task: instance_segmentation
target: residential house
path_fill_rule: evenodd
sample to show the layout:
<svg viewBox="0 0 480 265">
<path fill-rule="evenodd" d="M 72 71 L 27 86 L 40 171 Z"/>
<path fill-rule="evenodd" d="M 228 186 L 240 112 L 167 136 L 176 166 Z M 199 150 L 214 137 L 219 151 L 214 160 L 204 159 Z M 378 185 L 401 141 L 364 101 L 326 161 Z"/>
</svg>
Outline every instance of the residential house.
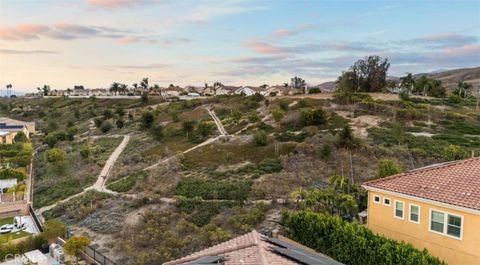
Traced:
<svg viewBox="0 0 480 265">
<path fill-rule="evenodd" d="M 27 137 L 29 137 L 34 134 L 35 134 L 35 122 L 28 122 L 16 120 L 5 117 L 0 117 L 0 126 L 1 124 L 12 125 L 19 125 L 24 126 L 26 131 L 24 131 Z"/>
<path fill-rule="evenodd" d="M 199 94 L 206 96 L 215 96 L 216 94 L 216 92 L 218 88 L 210 86 L 209 86 L 202 88 L 201 92 Z"/>
<path fill-rule="evenodd" d="M 12 144 L 14 143 L 15 133 L 12 132 L 0 131 L 0 144 Z"/>
<path fill-rule="evenodd" d="M 166 98 L 173 97 L 179 97 L 181 93 L 185 92 L 186 91 L 182 88 L 177 86 L 171 86 L 167 88 L 161 90 L 161 95 Z"/>
<path fill-rule="evenodd" d="M 241 87 L 233 86 L 222 86 L 218 88 L 217 87 L 215 95 L 231 95 L 235 94 L 235 92 Z"/>
<path fill-rule="evenodd" d="M 480 156 L 469 159 L 433 165 L 384 178 L 370 181 L 362 185 L 368 192 L 368 213 L 367 226 L 373 231 L 393 239 L 410 243 L 419 249 L 426 249 L 435 256 L 439 257 L 451 265 L 480 265 Z"/>
<path fill-rule="evenodd" d="M 235 91 L 235 94 L 239 95 L 243 95 L 250 96 L 257 94 L 260 94 L 265 96 L 267 94 L 267 90 L 266 88 L 258 87 L 254 87 L 242 86 Z"/>
<path fill-rule="evenodd" d="M 318 253 L 287 238 L 271 238 L 263 235 L 254 230 L 254 231 L 206 249 L 197 252 L 182 258 L 164 263 L 164 265 L 210 264 L 237 265 L 295 265 L 299 264 L 308 265 L 342 265 L 342 263 L 336 261 L 325 255 Z"/>
</svg>

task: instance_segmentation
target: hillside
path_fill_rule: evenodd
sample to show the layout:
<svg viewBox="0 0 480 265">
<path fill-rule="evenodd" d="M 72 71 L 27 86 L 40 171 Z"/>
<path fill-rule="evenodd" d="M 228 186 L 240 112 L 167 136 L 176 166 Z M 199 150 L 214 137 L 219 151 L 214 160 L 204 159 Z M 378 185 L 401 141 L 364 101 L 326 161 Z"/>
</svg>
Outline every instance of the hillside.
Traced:
<svg viewBox="0 0 480 265">
<path fill-rule="evenodd" d="M 453 90 L 458 87 L 458 82 L 463 81 L 467 82 L 471 84 L 476 88 L 480 88 L 480 67 L 473 68 L 469 68 L 449 70 L 432 73 L 425 73 L 414 75 L 418 77 L 424 75 L 442 81 L 442 85 L 449 90 Z"/>
<path fill-rule="evenodd" d="M 296 209 L 295 198 L 300 190 L 329 190 L 333 176 L 343 175 L 351 185 L 358 208 L 351 209 L 345 214 L 351 218 L 366 207 L 365 193 L 358 185 L 378 175 L 381 163 L 392 164 L 401 171 L 461 158 L 480 153 L 480 115 L 475 109 L 475 101 L 468 99 L 455 104 L 443 99 L 412 98 L 401 102 L 396 95 L 379 93 L 357 94 L 348 104 L 329 93 L 283 97 L 243 96 L 223 96 L 165 103 L 161 98 L 151 97 L 148 102 L 132 99 L 102 99 L 34 98 L 0 99 L 0 115 L 22 120 L 35 120 L 41 134 L 34 137 L 34 207 L 41 210 L 45 219 L 58 218 L 69 225 L 74 234 L 86 234 L 99 246 L 98 250 L 121 264 L 160 264 L 253 230 L 268 231 L 278 227 L 281 210 Z M 94 184 L 113 151 L 120 143 L 124 134 L 131 138 L 106 178 L 106 190 L 83 190 Z M 58 161 L 46 161 L 46 153 L 55 148 L 64 155 Z"/>
</svg>

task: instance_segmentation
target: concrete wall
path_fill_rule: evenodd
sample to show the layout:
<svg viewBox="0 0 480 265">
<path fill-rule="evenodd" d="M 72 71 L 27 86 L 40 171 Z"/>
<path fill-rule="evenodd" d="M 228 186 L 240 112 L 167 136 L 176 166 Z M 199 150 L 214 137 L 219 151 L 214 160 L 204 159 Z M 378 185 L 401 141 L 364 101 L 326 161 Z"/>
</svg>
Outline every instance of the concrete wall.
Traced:
<svg viewBox="0 0 480 265">
<path fill-rule="evenodd" d="M 12 217 L 17 215 L 19 214 L 24 215 L 28 215 L 29 213 L 28 208 L 28 204 L 26 200 L 21 201 L 12 202 L 4 203 L 0 203 L 0 218 Z"/>
<path fill-rule="evenodd" d="M 450 265 L 476 265 L 480 264 L 480 215 L 474 214 L 430 204 L 410 199 L 377 192 L 369 191 L 368 202 L 368 228 L 377 233 L 399 241 L 404 241 L 410 243 L 420 250 L 426 248 L 431 254 L 444 260 Z M 430 210 L 432 209 L 461 216 L 463 216 L 462 239 L 455 238 L 429 231 L 430 221 Z M 420 206 L 420 219 L 418 224 L 413 222 L 409 221 L 409 205 L 410 203 Z M 394 217 L 395 204 L 395 200 L 404 202 L 404 220 Z M 380 196 L 380 204 L 374 203 L 373 199 L 374 195 Z M 383 202 L 385 197 L 391 200 L 390 206 L 386 206 Z"/>
</svg>

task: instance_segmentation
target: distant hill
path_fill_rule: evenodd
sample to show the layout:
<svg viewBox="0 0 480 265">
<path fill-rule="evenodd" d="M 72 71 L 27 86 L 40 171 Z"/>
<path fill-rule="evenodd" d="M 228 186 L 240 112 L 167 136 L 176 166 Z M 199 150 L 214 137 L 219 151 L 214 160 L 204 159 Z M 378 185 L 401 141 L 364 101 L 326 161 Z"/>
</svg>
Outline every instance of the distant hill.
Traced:
<svg viewBox="0 0 480 265">
<path fill-rule="evenodd" d="M 415 77 L 426 76 L 442 81 L 442 85 L 449 90 L 452 90 L 458 87 L 458 82 L 463 81 L 467 82 L 471 84 L 476 88 L 480 88 L 480 66 L 475 68 L 469 68 L 449 70 L 442 71 L 438 71 L 427 73 L 416 74 Z"/>
<path fill-rule="evenodd" d="M 336 87 L 336 82 L 334 81 L 327 81 L 329 82 L 325 82 L 318 85 L 318 87 L 321 91 L 326 92 L 331 92 L 335 91 Z"/>
</svg>

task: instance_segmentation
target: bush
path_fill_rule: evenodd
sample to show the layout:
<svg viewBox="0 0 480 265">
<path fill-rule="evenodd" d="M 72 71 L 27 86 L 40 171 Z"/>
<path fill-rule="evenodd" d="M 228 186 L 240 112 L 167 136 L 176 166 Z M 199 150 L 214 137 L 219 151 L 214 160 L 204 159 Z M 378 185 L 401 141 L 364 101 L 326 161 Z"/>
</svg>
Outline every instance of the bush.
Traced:
<svg viewBox="0 0 480 265">
<path fill-rule="evenodd" d="M 51 149 L 46 151 L 46 154 L 45 152 L 47 162 L 52 163 L 61 162 L 65 160 L 66 156 L 65 152 L 62 150 L 58 148 L 53 148 Z"/>
<path fill-rule="evenodd" d="M 27 142 L 28 140 L 28 139 L 24 133 L 23 132 L 18 132 L 15 136 L 14 138 L 14 142 Z"/>
<path fill-rule="evenodd" d="M 153 126 L 154 120 L 155 119 L 153 113 L 149 112 L 144 112 L 142 115 L 142 121 L 141 119 L 142 124 L 142 128 L 147 129 L 149 129 Z"/>
<path fill-rule="evenodd" d="M 104 118 L 107 119 L 111 119 L 113 116 L 113 112 L 109 109 L 105 109 L 103 113 Z"/>
<path fill-rule="evenodd" d="M 121 129 L 122 128 L 123 128 L 125 124 L 124 120 L 120 119 L 118 119 L 117 121 L 116 119 L 116 124 L 117 128 Z"/>
<path fill-rule="evenodd" d="M 312 88 L 308 90 L 308 94 L 314 94 L 321 93 L 320 89 L 318 88 Z"/>
<path fill-rule="evenodd" d="M 113 127 L 111 123 L 107 121 L 104 121 L 101 126 L 100 129 L 103 132 L 101 133 L 106 133 L 112 129 Z"/>
<path fill-rule="evenodd" d="M 358 146 L 359 142 L 359 140 L 354 137 L 353 132 L 350 126 L 346 125 L 338 135 L 336 144 L 340 147 L 345 148 L 354 148 Z"/>
<path fill-rule="evenodd" d="M 192 198 L 199 197 L 203 199 L 210 200 L 214 199 L 229 200 L 242 201 L 246 200 L 250 190 L 252 182 L 248 181 L 228 181 L 206 180 L 192 177 L 188 177 L 181 180 L 177 185 L 175 189 L 175 194 L 181 196 Z"/>
<path fill-rule="evenodd" d="M 283 142 L 293 141 L 298 142 L 303 142 L 308 135 L 308 133 L 304 131 L 301 132 L 297 134 L 290 131 L 286 131 L 288 132 L 283 132 L 275 134 L 275 137 L 278 141 Z"/>
<path fill-rule="evenodd" d="M 467 157 L 467 152 L 460 147 L 461 146 L 451 144 L 444 148 L 443 153 L 443 159 L 447 161 L 459 160 L 463 159 Z"/>
<path fill-rule="evenodd" d="M 313 109 L 303 110 L 300 115 L 300 123 L 303 127 L 308 126 L 316 126 L 326 124 L 328 120 L 328 116 L 327 112 L 320 108 L 316 108 L 318 109 Z"/>
<path fill-rule="evenodd" d="M 381 178 L 393 175 L 399 174 L 402 170 L 401 166 L 394 162 L 394 161 L 387 159 L 383 159 L 379 161 L 376 176 L 376 178 Z"/>
<path fill-rule="evenodd" d="M 26 174 L 20 171 L 15 170 L 13 169 L 8 168 L 4 169 L 1 169 L 0 172 L 0 179 L 9 179 L 14 178 L 18 180 L 16 181 L 21 181 L 27 178 Z"/>
<path fill-rule="evenodd" d="M 163 126 L 161 125 L 155 125 L 157 126 L 153 126 L 150 130 L 150 133 L 155 140 L 160 141 L 162 140 L 164 136 L 163 131 Z"/>
<path fill-rule="evenodd" d="M 401 243 L 385 237 L 377 235 L 367 228 L 359 224 L 343 221 L 339 217 L 307 211 L 301 211 L 299 212 L 285 212 L 283 213 L 281 222 L 284 226 L 290 238 L 315 250 L 330 256 L 334 259 L 340 262 L 351 265 L 362 265 L 369 264 L 384 265 L 391 264 L 414 265 L 446 265 L 446 263 L 430 255 L 426 250 L 422 251 L 415 249 L 411 244 Z"/>
<path fill-rule="evenodd" d="M 283 118 L 285 114 L 281 109 L 275 109 L 273 110 L 272 111 L 272 115 L 273 119 L 277 122 L 280 122 Z"/>
<path fill-rule="evenodd" d="M 253 141 L 256 146 L 266 146 L 268 143 L 268 136 L 266 132 L 262 130 L 258 130 L 260 131 L 256 131 L 253 135 Z"/>
<path fill-rule="evenodd" d="M 80 154 L 84 159 L 89 158 L 91 154 L 91 150 L 88 144 L 86 144 L 82 146 L 80 150 Z"/>
<path fill-rule="evenodd" d="M 283 100 L 281 100 L 279 104 L 280 109 L 286 112 L 288 111 L 289 107 L 289 103 L 287 101 Z"/>
<path fill-rule="evenodd" d="M 191 198 L 179 197 L 178 202 L 178 207 L 180 211 L 186 213 L 190 215 L 189 220 L 199 227 L 205 226 L 210 222 L 211 218 L 220 213 L 221 209 L 228 208 L 238 205 L 238 202 L 226 201 L 205 201 L 201 199 L 197 198 Z"/>
<path fill-rule="evenodd" d="M 124 192 L 128 191 L 134 187 L 138 179 L 143 179 L 147 177 L 147 173 L 143 171 L 139 171 L 125 177 L 112 183 L 111 183 L 106 187 L 109 189 L 118 192 Z"/>
</svg>

